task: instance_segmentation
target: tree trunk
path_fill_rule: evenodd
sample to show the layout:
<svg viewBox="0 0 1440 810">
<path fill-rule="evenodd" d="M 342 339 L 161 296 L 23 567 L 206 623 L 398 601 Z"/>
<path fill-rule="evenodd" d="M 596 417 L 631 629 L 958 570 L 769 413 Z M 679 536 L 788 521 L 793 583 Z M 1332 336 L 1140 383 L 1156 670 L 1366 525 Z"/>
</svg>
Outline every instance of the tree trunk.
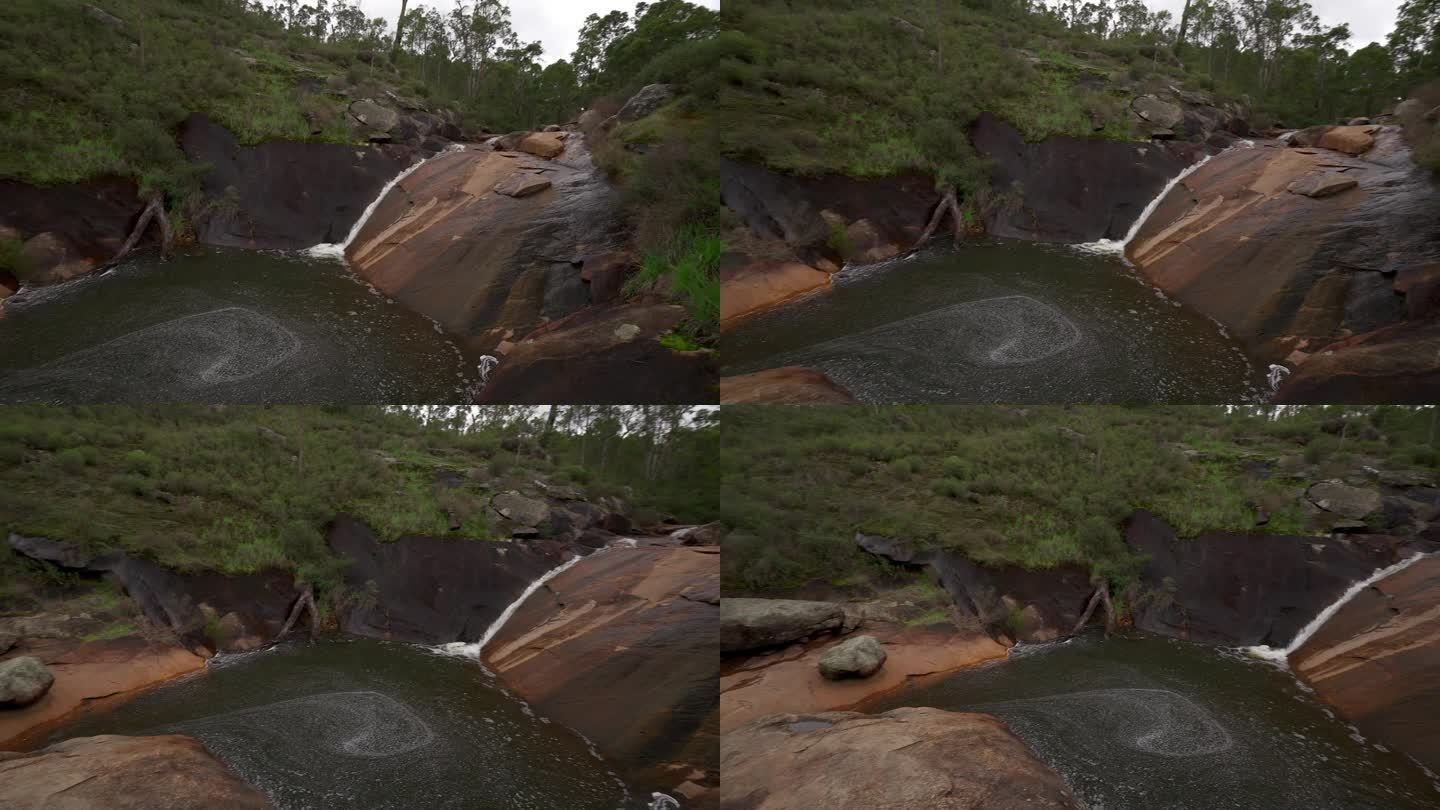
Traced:
<svg viewBox="0 0 1440 810">
<path fill-rule="evenodd" d="M 935 208 L 930 220 L 921 236 L 911 250 L 920 249 L 932 236 L 947 212 L 951 213 L 954 244 L 958 245 L 963 238 L 963 222 L 954 187 L 947 188 L 942 198 Z"/>
<path fill-rule="evenodd" d="M 173 245 L 173 233 L 164 209 L 162 195 L 154 194 L 146 205 L 130 234 L 118 252 L 101 267 L 107 268 L 113 266 L 123 259 L 140 241 L 152 220 L 157 220 L 161 233 L 162 258 L 168 256 Z"/>
<path fill-rule="evenodd" d="M 542 443 L 551 432 L 555 423 L 557 414 L 558 406 L 550 405 L 546 423 L 541 436 Z"/>
<path fill-rule="evenodd" d="M 1175 47 L 1177 57 L 1179 56 L 1185 44 L 1187 35 L 1191 8 L 1191 0 L 1185 0 Z"/>
<path fill-rule="evenodd" d="M 409 0 L 401 0 L 400 14 L 397 18 L 397 26 L 391 53 L 391 61 L 392 65 L 398 64 L 398 54 L 400 47 L 404 18 Z"/>
<path fill-rule="evenodd" d="M 1071 633 L 1073 635 L 1080 633 L 1091 617 L 1094 611 L 1100 602 L 1103 586 L 1098 586 L 1088 601 L 1085 610 L 1077 623 Z"/>
<path fill-rule="evenodd" d="M 310 634 L 312 642 L 316 637 L 319 629 L 318 612 L 314 603 L 313 590 L 311 585 L 306 584 L 293 606 L 282 629 L 275 639 L 277 642 L 285 637 L 299 617 L 302 609 L 306 609 L 310 618 Z"/>
</svg>

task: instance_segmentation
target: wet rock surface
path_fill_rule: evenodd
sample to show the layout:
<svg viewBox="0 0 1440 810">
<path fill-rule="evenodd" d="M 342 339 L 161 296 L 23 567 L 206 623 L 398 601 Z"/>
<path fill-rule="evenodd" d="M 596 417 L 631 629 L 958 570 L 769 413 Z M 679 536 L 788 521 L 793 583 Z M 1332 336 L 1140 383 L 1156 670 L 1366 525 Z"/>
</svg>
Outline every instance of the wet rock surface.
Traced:
<svg viewBox="0 0 1440 810">
<path fill-rule="evenodd" d="M 1433 547 L 1428 541 L 1376 535 L 1355 538 L 1211 533 L 1190 539 L 1178 539 L 1172 529 L 1153 514 L 1140 509 L 1127 523 L 1125 541 L 1133 550 L 1151 556 L 1142 573 L 1143 589 L 1133 609 L 1137 629 L 1194 641 L 1239 646 L 1260 645 L 1284 649 L 1304 626 L 1356 582 L 1412 553 Z"/>
<path fill-rule="evenodd" d="M 209 214 L 195 224 L 197 238 L 205 244 L 263 249 L 301 249 L 324 243 L 340 243 L 387 182 L 417 157 L 413 149 L 398 145 L 378 147 L 279 141 L 270 141 L 251 147 L 241 146 L 233 135 L 204 116 L 195 113 L 181 125 L 179 139 L 188 160 L 211 167 L 202 180 L 202 193 L 211 205 Z"/>
<path fill-rule="evenodd" d="M 969 133 L 978 155 L 994 163 L 990 179 L 996 194 L 1005 199 L 1005 203 L 990 206 L 984 218 L 988 235 L 1037 241 L 1077 243 L 1105 239 L 1123 239 L 1143 210 L 1173 177 L 1204 154 L 1193 144 L 1138 143 L 1065 137 L 1053 137 L 1039 143 L 1026 143 L 1015 128 L 986 112 L 978 118 Z"/>
<path fill-rule="evenodd" d="M 1326 148 L 1289 148 L 1269 140 L 1223 154 L 1189 176 L 1163 199 L 1129 246 L 1127 255 L 1149 281 L 1171 296 L 1220 322 L 1258 361 L 1300 366 L 1279 396 L 1285 401 L 1407 401 L 1405 387 L 1434 385 L 1437 365 L 1416 348 L 1429 339 L 1419 323 L 1402 328 L 1411 299 L 1425 296 L 1398 281 L 1440 261 L 1440 247 L 1431 236 L 1440 226 L 1440 186 L 1413 162 L 1397 128 L 1373 128 L 1375 145 L 1359 157 Z M 1370 400 L 1365 385 L 1401 399 Z"/>
<path fill-rule="evenodd" d="M 0 755 L 0 804 L 17 810 L 62 807 L 72 810 L 145 810 L 162 807 L 172 810 L 205 810 L 220 807 L 242 810 L 268 810 L 272 805 L 261 793 L 238 778 L 195 739 L 181 735 L 134 737 L 106 735 L 68 740 L 30 754 Z"/>
<path fill-rule="evenodd" d="M 1432 686 L 1440 681 L 1440 558 L 1431 557 L 1379 581 L 1350 600 L 1289 658 L 1290 667 L 1326 702 L 1358 727 L 1367 738 L 1412 756 L 1432 771 L 1440 768 L 1440 727 L 1429 720 L 1440 714 L 1440 696 Z"/>
<path fill-rule="evenodd" d="M 366 597 L 359 599 L 340 616 L 340 626 L 343 631 L 370 637 L 427 643 L 471 642 L 479 640 L 493 620 L 536 579 L 563 560 L 523 543 L 506 543 L 464 538 L 406 537 L 382 544 L 370 529 L 346 514 L 331 522 L 326 536 L 331 549 L 351 561 L 344 575 L 346 589 Z"/>
<path fill-rule="evenodd" d="M 485 649 L 484 661 L 508 686 L 550 718 L 584 734 L 636 785 L 651 786 L 682 799 L 685 807 L 714 808 L 719 777 L 718 749 L 717 634 L 719 591 L 719 560 L 716 547 L 678 547 L 669 539 L 642 539 L 638 548 L 614 548 L 588 558 L 556 577 L 526 601 Z"/>
<path fill-rule="evenodd" d="M 949 712 L 928 708 L 902 708 L 878 715 L 838 712 L 775 715 L 726 733 L 722 741 L 722 810 L 783 810 L 824 807 L 836 810 L 869 810 L 873 808 L 925 807 L 935 810 L 1007 810 L 1023 808 L 1079 808 L 1062 779 L 1042 763 L 1004 723 L 991 715 Z"/>
</svg>

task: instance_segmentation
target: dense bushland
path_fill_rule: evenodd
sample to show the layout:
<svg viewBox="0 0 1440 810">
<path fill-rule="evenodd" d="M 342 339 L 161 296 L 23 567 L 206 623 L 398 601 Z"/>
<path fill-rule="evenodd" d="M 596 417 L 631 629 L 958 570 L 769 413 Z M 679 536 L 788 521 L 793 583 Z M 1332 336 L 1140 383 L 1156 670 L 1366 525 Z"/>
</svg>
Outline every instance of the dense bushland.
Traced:
<svg viewBox="0 0 1440 810">
<path fill-rule="evenodd" d="M 817 579 L 843 585 L 868 576 L 889 576 L 888 567 L 855 546 L 855 532 L 906 538 L 928 546 L 955 549 L 978 561 L 1041 568 L 1077 562 L 1120 585 L 1136 575 L 1138 562 L 1121 540 L 1120 523 L 1138 507 L 1157 513 L 1185 537 L 1218 530 L 1306 533 L 1299 498 L 1311 475 L 1339 476 L 1366 462 L 1405 468 L 1440 466 L 1436 409 L 1307 407 L 1274 413 L 1206 406 L 1139 408 L 858 407 L 794 408 L 727 406 L 722 459 L 722 515 L 733 530 L 725 542 L 722 563 L 726 593 L 780 593 Z M 1269 478 L 1245 474 L 1241 462 L 1262 460 L 1276 471 Z M 1256 506 L 1270 515 L 1266 525 L 1256 527 Z"/>
</svg>

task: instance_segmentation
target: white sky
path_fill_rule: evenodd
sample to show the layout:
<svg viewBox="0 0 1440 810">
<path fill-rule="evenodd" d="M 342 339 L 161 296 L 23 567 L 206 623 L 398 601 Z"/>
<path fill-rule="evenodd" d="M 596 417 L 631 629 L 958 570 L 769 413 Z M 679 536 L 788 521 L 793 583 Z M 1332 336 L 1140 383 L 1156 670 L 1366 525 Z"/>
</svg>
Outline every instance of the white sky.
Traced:
<svg viewBox="0 0 1440 810">
<path fill-rule="evenodd" d="M 513 27 L 523 42 L 540 40 L 545 50 L 542 61 L 546 63 L 569 58 L 574 48 L 577 34 L 586 16 L 592 13 L 604 14 L 613 9 L 633 11 L 634 3 L 615 0 L 509 0 Z M 1400 0 L 1310 0 L 1311 5 L 1327 26 L 1349 23 L 1352 31 L 1351 50 L 1363 47 L 1373 41 L 1383 43 L 1393 26 Z M 393 23 L 399 11 L 401 0 L 360 0 L 361 9 L 369 16 L 384 16 Z M 1151 9 L 1170 9 L 1178 21 L 1185 0 L 1146 0 Z M 412 5 L 428 5 L 445 12 L 454 7 L 455 0 L 411 0 Z M 717 10 L 721 0 L 691 0 Z"/>
<path fill-rule="evenodd" d="M 569 59 L 574 49 L 578 33 L 586 17 L 593 12 L 602 16 L 611 10 L 618 9 L 633 13 L 635 3 L 612 0 L 508 0 L 513 28 L 522 42 L 540 41 L 545 49 L 541 62 L 548 63 L 562 59 Z M 360 0 L 359 5 L 368 17 L 383 16 L 393 24 L 399 12 L 402 0 Z M 455 0 L 410 0 L 410 8 L 420 5 L 426 5 L 445 13 L 454 8 Z M 690 0 L 700 5 L 718 10 L 720 0 Z"/>
</svg>

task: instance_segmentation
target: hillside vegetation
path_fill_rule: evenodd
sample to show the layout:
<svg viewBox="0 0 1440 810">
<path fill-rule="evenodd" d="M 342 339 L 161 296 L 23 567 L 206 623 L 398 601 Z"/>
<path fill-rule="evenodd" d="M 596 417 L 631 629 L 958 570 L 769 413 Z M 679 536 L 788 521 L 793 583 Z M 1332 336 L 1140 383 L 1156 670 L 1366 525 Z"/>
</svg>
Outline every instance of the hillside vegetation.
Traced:
<svg viewBox="0 0 1440 810">
<path fill-rule="evenodd" d="M 591 499 L 617 494 L 636 506 L 642 522 L 664 515 L 695 522 L 712 519 L 718 509 L 716 471 L 718 428 L 706 419 L 690 422 L 684 409 L 669 407 L 579 407 L 558 409 L 554 428 L 545 433 L 546 412 L 536 408 L 422 409 L 263 407 L 66 408 L 50 406 L 6 408 L 0 433 L 0 532 L 65 540 L 90 550 L 117 549 L 178 569 L 244 573 L 275 566 L 295 570 L 298 579 L 324 585 L 336 577 L 338 563 L 324 543 L 322 526 L 341 511 L 356 515 L 386 541 L 413 534 L 462 537 L 478 542 L 493 538 L 488 499 L 497 489 L 531 489 L 536 476 L 581 488 Z M 30 592 L 54 574 L 7 551 L 0 554 L 0 608 Z M 452 511 L 463 523 L 456 533 L 448 527 Z"/>
<path fill-rule="evenodd" d="M 1310 407 L 1273 417 L 1249 411 L 1200 406 L 1145 408 L 795 407 L 727 406 L 722 461 L 722 515 L 733 530 L 725 542 L 722 563 L 726 593 L 782 593 L 818 579 L 839 586 L 893 575 L 889 567 L 856 547 L 856 532 L 908 539 L 924 546 L 958 550 L 980 563 L 1011 563 L 1038 570 L 1075 562 L 1121 586 L 1135 576 L 1139 563 L 1123 543 L 1119 525 L 1137 508 L 1160 515 L 1183 537 L 1224 530 L 1308 534 L 1298 498 L 1310 476 L 1341 476 L 1362 463 L 1408 468 L 1440 466 L 1435 409 L 1378 408 L 1346 414 L 1341 408 Z M 1268 477 L 1246 475 L 1243 464 L 1259 460 L 1276 471 Z M 1256 506 L 1268 512 L 1269 522 L 1256 526 Z"/>
<path fill-rule="evenodd" d="M 1148 8 L 1141 0 L 1101 0 L 1091 3 L 1035 3 L 1024 0 L 970 0 L 939 4 L 916 0 L 831 0 L 821 8 L 799 0 L 735 0 L 724 4 L 725 27 L 732 32 L 725 84 L 715 100 L 723 153 L 784 171 L 807 174 L 838 172 L 865 178 L 918 169 L 935 174 L 939 183 L 974 192 L 985 187 L 985 172 L 967 141 L 966 128 L 987 110 L 1011 123 L 1030 141 L 1057 135 L 1124 139 L 1133 137 L 1125 109 L 1133 96 L 1174 86 L 1244 102 L 1258 127 L 1279 121 L 1297 127 L 1378 113 L 1398 93 L 1436 74 L 1436 59 L 1426 68 L 1422 55 L 1435 50 L 1432 3 L 1407 2 L 1414 35 L 1402 23 L 1388 46 L 1373 44 L 1348 52 L 1348 27 L 1324 28 L 1307 1 L 1190 0 L 1184 20 Z"/>
</svg>

